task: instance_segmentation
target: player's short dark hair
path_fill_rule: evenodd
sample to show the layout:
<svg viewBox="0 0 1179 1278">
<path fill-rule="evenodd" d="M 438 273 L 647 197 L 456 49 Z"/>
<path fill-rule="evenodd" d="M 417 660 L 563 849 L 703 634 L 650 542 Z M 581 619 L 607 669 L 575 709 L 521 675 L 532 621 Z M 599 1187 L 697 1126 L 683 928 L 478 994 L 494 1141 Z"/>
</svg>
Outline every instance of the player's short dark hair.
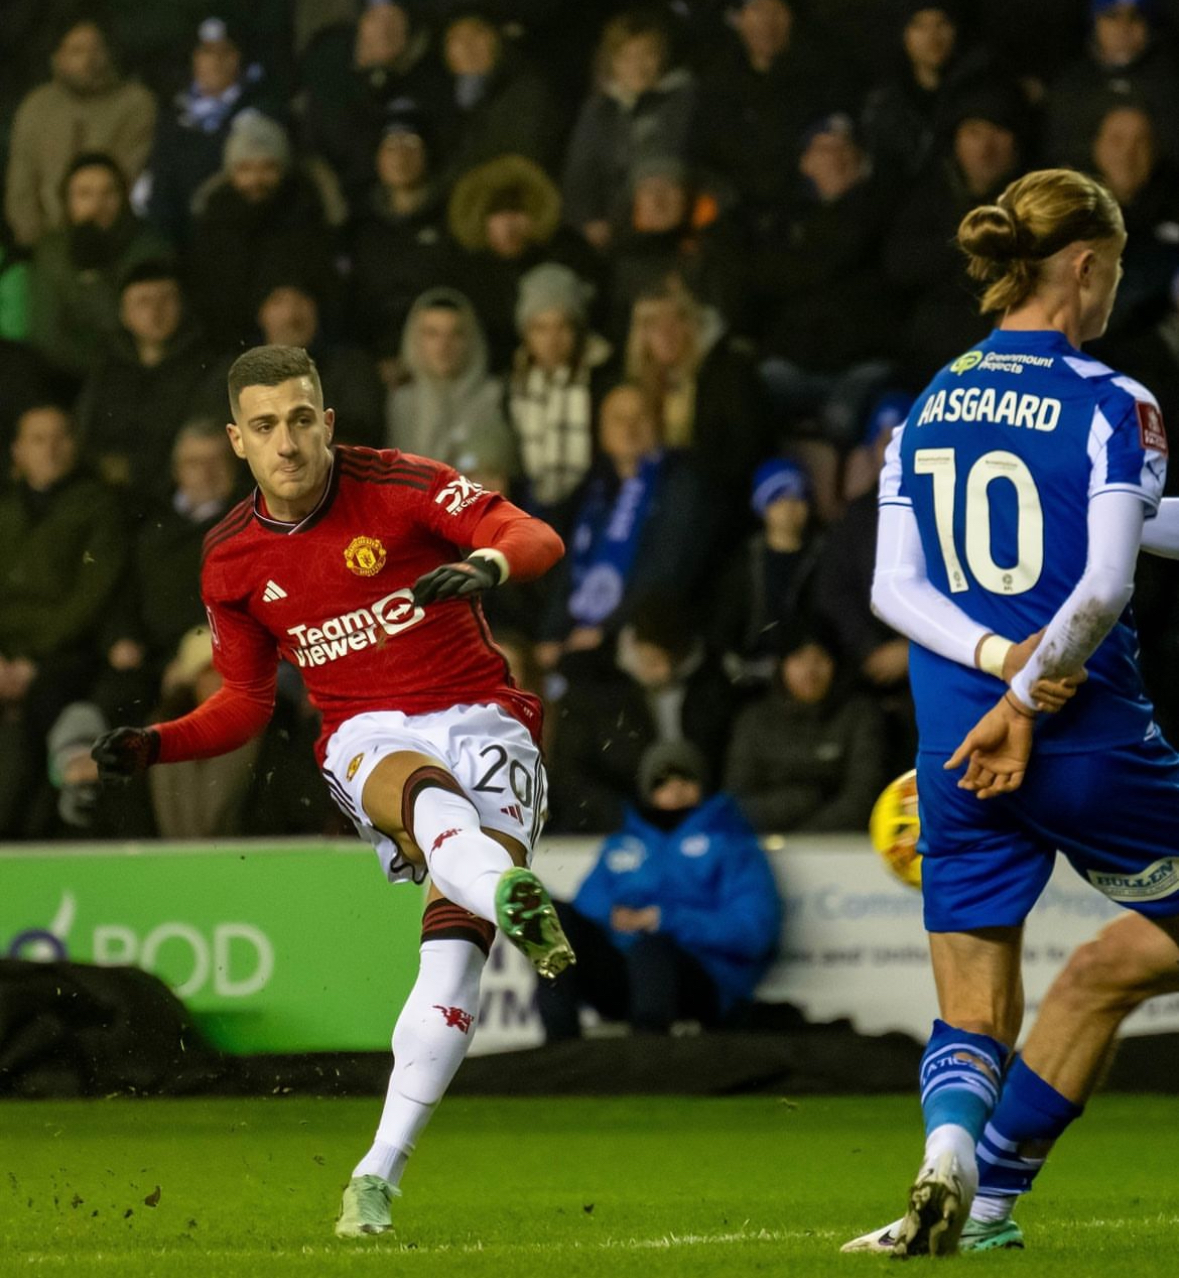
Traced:
<svg viewBox="0 0 1179 1278">
<path fill-rule="evenodd" d="M 249 349 L 235 360 L 228 373 L 228 390 L 233 415 L 238 416 L 240 392 L 250 386 L 277 386 L 288 380 L 306 377 L 310 380 L 321 403 L 323 398 L 321 382 L 315 362 L 303 348 L 279 345 L 263 345 Z"/>
</svg>

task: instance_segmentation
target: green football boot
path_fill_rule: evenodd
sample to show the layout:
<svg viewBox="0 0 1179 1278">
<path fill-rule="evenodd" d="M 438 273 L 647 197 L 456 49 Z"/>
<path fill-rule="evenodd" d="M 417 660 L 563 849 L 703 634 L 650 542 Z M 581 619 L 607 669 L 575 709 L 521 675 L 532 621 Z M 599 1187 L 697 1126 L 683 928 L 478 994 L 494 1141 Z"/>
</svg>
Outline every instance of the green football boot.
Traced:
<svg viewBox="0 0 1179 1278">
<path fill-rule="evenodd" d="M 961 1251 L 966 1252 L 1005 1249 L 1024 1249 L 1024 1240 L 1021 1228 L 1014 1219 L 1008 1218 L 1000 1221 L 984 1222 L 971 1218 L 966 1223 L 962 1232 L 959 1245 Z"/>
<path fill-rule="evenodd" d="M 534 873 L 527 868 L 517 867 L 504 872 L 496 886 L 496 920 L 498 926 L 512 944 L 521 951 L 542 977 L 552 979 L 576 960 L 548 893 Z"/>
<path fill-rule="evenodd" d="M 340 1211 L 334 1229 L 336 1236 L 342 1238 L 356 1238 L 383 1233 L 392 1228 L 391 1205 L 394 1198 L 400 1197 L 400 1190 L 378 1176 L 370 1174 L 352 1178 L 344 1190 Z"/>
</svg>

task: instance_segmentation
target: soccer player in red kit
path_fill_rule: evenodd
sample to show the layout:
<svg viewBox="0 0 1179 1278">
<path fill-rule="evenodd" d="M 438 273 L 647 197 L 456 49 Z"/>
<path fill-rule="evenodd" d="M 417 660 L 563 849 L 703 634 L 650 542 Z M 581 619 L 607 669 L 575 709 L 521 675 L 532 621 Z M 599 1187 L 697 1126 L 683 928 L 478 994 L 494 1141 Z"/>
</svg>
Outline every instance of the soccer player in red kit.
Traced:
<svg viewBox="0 0 1179 1278">
<path fill-rule="evenodd" d="M 229 372 L 231 446 L 249 466 L 258 487 L 206 537 L 201 584 L 223 687 L 190 715 L 146 728 L 117 728 L 98 741 L 93 752 L 104 777 L 131 775 L 151 765 L 227 753 L 260 732 L 271 716 L 279 658 L 296 664 L 324 721 L 316 752 L 333 797 L 375 849 L 390 882 L 432 880 L 423 916 L 420 971 L 393 1032 L 394 1065 L 376 1137 L 345 1191 L 336 1233 L 344 1238 L 385 1232 L 407 1158 L 468 1050 L 478 1014 L 480 976 L 498 925 L 544 977 L 553 977 L 574 959 L 546 891 L 526 865 L 545 816 L 546 782 L 539 749 L 541 704 L 514 685 L 483 616 L 478 594 L 512 576 L 528 580 L 548 570 L 564 550 L 552 529 L 441 463 L 395 451 L 332 446 L 333 411 L 325 408 L 317 368 L 302 348 L 263 345 L 243 353 Z"/>
</svg>

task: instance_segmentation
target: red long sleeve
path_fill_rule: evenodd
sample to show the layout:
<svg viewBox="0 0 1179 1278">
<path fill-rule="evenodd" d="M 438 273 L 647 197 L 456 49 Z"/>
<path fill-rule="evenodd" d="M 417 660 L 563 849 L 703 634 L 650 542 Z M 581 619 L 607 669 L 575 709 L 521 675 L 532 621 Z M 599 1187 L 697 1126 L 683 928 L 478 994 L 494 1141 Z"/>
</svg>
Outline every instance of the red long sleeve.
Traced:
<svg viewBox="0 0 1179 1278">
<path fill-rule="evenodd" d="M 546 523 L 529 515 L 507 502 L 497 502 L 478 522 L 472 532 L 471 549 L 493 549 L 503 554 L 508 563 L 511 579 L 526 581 L 540 576 L 555 564 L 564 553 L 564 544 L 560 536 Z"/>
<path fill-rule="evenodd" d="M 225 684 L 211 697 L 190 713 L 180 718 L 154 726 L 160 737 L 159 762 L 164 763 L 211 757 L 226 753 L 243 745 L 264 728 L 271 716 L 274 704 L 275 679 L 273 675 L 266 684 L 237 685 Z"/>
</svg>

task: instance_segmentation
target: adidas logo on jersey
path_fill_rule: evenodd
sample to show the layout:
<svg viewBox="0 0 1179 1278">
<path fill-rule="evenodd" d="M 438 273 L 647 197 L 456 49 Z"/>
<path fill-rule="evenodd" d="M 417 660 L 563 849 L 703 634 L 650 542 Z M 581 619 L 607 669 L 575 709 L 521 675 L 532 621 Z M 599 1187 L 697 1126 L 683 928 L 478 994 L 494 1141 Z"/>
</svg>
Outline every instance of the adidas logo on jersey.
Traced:
<svg viewBox="0 0 1179 1278">
<path fill-rule="evenodd" d="M 511 817 L 518 822 L 523 823 L 523 813 L 520 804 L 511 804 L 500 808 L 502 813 Z"/>
<path fill-rule="evenodd" d="M 287 598 L 287 592 L 282 589 L 277 583 L 272 580 L 268 580 L 262 595 L 264 602 L 274 602 L 278 600 Z"/>
</svg>

